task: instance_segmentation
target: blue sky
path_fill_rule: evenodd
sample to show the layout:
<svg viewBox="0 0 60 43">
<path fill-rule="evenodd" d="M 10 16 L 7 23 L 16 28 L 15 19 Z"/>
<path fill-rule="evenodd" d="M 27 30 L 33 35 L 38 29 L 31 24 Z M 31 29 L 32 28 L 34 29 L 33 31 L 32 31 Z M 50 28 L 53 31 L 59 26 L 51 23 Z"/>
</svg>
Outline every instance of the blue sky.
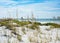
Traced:
<svg viewBox="0 0 60 43">
<path fill-rule="evenodd" d="M 19 18 L 23 16 L 25 19 L 28 15 L 31 19 L 31 12 L 33 12 L 34 16 L 34 17 L 39 18 L 51 18 L 55 16 L 58 17 L 56 16 L 60 16 L 60 0 L 0 0 L 0 18 L 6 17 L 10 17 L 9 14 L 10 14 L 12 18 L 14 17 L 15 19 L 16 15 L 16 10 L 18 12 L 18 16 Z"/>
</svg>

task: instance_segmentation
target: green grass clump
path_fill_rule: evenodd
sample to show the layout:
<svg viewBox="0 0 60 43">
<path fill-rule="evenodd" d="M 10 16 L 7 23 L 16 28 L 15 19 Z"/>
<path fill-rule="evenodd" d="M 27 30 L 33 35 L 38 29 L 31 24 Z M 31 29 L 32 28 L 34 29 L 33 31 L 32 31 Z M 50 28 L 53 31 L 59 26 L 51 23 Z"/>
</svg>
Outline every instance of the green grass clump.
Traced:
<svg viewBox="0 0 60 43">
<path fill-rule="evenodd" d="M 21 22 L 16 19 L 12 21 L 18 24 Z"/>
<path fill-rule="evenodd" d="M 32 24 L 28 21 L 22 21 L 24 22 L 20 22 L 20 26 L 24 26 L 30 24 Z"/>
<path fill-rule="evenodd" d="M 49 25 L 54 27 L 55 28 L 60 28 L 60 24 L 52 23 L 46 23 L 42 25 L 50 26 Z"/>
<path fill-rule="evenodd" d="M 6 26 L 8 23 L 8 21 L 2 21 L 1 23 L 0 21 L 1 26 Z"/>
<path fill-rule="evenodd" d="M 24 26 L 32 23 L 29 21 L 24 21 L 12 20 L 20 26 Z"/>
<path fill-rule="evenodd" d="M 8 24 L 5 26 L 9 29 L 12 29 L 13 27 L 13 25 L 9 24 Z"/>
<path fill-rule="evenodd" d="M 37 29 L 39 29 L 39 25 L 38 25 L 34 23 L 32 25 L 28 26 L 27 27 L 34 30 Z"/>
<path fill-rule="evenodd" d="M 34 22 L 35 25 L 40 25 L 42 24 L 38 22 Z"/>
<path fill-rule="evenodd" d="M 12 21 L 12 19 L 2 19 L 0 22 L 1 26 L 5 26 L 9 24 L 9 21 Z"/>
</svg>

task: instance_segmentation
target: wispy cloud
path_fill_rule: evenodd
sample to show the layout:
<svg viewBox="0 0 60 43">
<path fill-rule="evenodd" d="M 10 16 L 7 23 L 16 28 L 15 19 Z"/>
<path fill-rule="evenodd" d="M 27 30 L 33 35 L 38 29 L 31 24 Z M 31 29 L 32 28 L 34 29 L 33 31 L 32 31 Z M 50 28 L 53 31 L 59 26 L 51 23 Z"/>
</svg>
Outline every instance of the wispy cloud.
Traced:
<svg viewBox="0 0 60 43">
<path fill-rule="evenodd" d="M 5 6 L 12 6 L 23 5 L 30 4 L 37 3 L 41 2 L 40 3 L 45 1 L 43 0 L 2 0 L 1 2 L 0 0 L 0 5 Z"/>
</svg>

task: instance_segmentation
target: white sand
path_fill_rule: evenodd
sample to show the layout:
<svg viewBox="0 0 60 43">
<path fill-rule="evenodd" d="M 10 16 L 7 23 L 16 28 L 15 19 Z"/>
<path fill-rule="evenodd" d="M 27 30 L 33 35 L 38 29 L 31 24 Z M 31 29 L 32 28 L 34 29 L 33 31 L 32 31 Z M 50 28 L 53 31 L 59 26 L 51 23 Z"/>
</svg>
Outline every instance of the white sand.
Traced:
<svg viewBox="0 0 60 43">
<path fill-rule="evenodd" d="M 22 41 L 20 41 L 18 40 L 16 35 L 11 35 L 11 30 L 5 29 L 5 26 L 0 27 L 0 43 L 8 43 L 8 41 L 11 43 L 41 43 L 42 42 L 42 43 L 45 43 L 46 42 L 46 43 L 60 43 L 60 40 L 57 40 L 57 34 L 58 34 L 58 38 L 60 38 L 60 28 L 58 29 L 55 28 L 49 31 L 47 31 L 46 29 L 50 29 L 50 26 L 39 26 L 40 28 L 39 31 L 38 30 L 32 30 L 25 27 L 24 27 L 25 28 L 25 35 L 24 32 L 22 31 L 22 27 L 16 27 L 17 30 L 16 30 L 16 33 L 18 33 L 19 35 L 21 35 L 21 39 Z M 10 37 L 6 37 L 6 36 L 4 36 L 4 34 L 9 35 Z M 16 36 L 15 38 L 14 36 Z M 5 31 L 7 31 L 5 32 Z M 13 34 L 13 33 L 12 33 Z M 8 40 L 9 39 L 9 40 Z"/>
</svg>

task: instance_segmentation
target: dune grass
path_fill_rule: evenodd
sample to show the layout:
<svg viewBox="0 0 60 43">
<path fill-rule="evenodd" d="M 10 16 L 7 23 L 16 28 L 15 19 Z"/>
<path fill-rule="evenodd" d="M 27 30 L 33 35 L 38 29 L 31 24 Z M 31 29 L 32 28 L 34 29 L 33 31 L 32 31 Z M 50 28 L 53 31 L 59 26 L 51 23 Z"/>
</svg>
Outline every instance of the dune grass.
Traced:
<svg viewBox="0 0 60 43">
<path fill-rule="evenodd" d="M 37 29 L 39 29 L 39 25 L 41 25 L 41 24 L 37 22 L 33 22 L 32 24 L 28 26 L 28 24 L 26 27 L 34 30 Z"/>
<path fill-rule="evenodd" d="M 52 23 L 46 23 L 42 25 L 50 26 L 49 25 L 54 27 L 55 28 L 60 28 L 60 24 Z"/>
<path fill-rule="evenodd" d="M 14 20 L 12 21 L 16 23 L 20 26 L 24 26 L 32 23 L 29 21 L 22 21 Z"/>
<path fill-rule="evenodd" d="M 6 26 L 8 23 L 8 21 L 2 21 L 1 23 L 0 21 L 1 26 Z"/>
<path fill-rule="evenodd" d="M 7 19 L 5 20 L 4 18 L 4 20 L 0 22 L 1 27 L 2 26 L 6 26 L 8 28 L 13 28 L 15 26 L 13 25 L 8 21 L 11 21 L 17 24 L 16 26 L 22 26 L 20 27 L 28 25 L 26 26 L 32 29 L 38 28 L 39 24 L 40 25 L 53 26 L 55 28 L 60 28 L 60 24 L 52 23 L 46 23 L 42 24 L 38 22 L 25 21 L 20 21 L 16 19 Z M 27 26 L 30 24 L 33 24 L 31 26 Z"/>
<path fill-rule="evenodd" d="M 20 42 L 22 38 L 21 39 L 21 35 L 17 35 L 17 38 Z"/>
</svg>

